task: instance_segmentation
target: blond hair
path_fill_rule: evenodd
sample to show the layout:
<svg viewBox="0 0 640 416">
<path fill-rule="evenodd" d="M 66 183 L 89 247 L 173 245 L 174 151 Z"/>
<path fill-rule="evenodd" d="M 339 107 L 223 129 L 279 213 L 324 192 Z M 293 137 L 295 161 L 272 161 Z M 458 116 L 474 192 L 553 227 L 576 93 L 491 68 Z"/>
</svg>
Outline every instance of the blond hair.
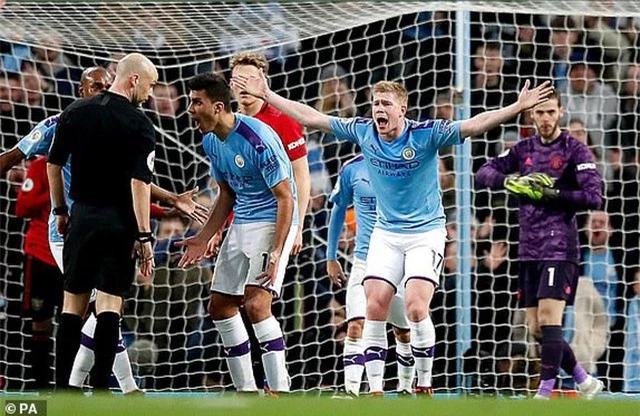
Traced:
<svg viewBox="0 0 640 416">
<path fill-rule="evenodd" d="M 233 70 L 237 66 L 242 65 L 246 65 L 253 66 L 259 69 L 262 69 L 266 74 L 268 71 L 269 65 L 266 57 L 262 54 L 254 52 L 242 52 L 233 56 L 230 61 L 230 69 Z"/>
<path fill-rule="evenodd" d="M 380 81 L 374 85 L 372 89 L 372 94 L 381 93 L 393 93 L 399 99 L 401 104 L 406 106 L 408 101 L 408 92 L 405 86 L 399 82 L 391 81 Z"/>
</svg>

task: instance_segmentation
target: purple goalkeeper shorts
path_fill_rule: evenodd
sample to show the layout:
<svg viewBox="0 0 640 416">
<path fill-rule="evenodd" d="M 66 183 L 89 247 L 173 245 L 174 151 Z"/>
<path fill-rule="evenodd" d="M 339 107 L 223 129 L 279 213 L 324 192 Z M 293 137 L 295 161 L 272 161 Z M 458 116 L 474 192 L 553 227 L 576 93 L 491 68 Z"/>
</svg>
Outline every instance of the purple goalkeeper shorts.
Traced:
<svg viewBox="0 0 640 416">
<path fill-rule="evenodd" d="M 566 261 L 521 261 L 520 266 L 518 289 L 518 294 L 519 306 L 524 308 L 537 307 L 540 299 L 548 298 L 552 299 L 565 300 L 567 305 L 573 305 L 579 276 L 579 271 L 578 266 L 574 263 Z"/>
</svg>

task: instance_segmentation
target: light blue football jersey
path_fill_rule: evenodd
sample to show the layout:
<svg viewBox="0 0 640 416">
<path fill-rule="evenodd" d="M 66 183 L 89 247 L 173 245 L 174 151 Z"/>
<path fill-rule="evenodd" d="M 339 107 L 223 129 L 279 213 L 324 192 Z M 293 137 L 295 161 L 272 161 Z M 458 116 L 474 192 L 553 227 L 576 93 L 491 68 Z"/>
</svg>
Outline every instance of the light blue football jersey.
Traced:
<svg viewBox="0 0 640 416">
<path fill-rule="evenodd" d="M 406 119 L 402 134 L 393 141 L 387 142 L 381 139 L 371 118 L 344 118 L 330 117 L 330 128 L 338 138 L 358 143 L 364 156 L 373 188 L 377 198 L 378 216 L 376 227 L 393 233 L 419 233 L 445 227 L 444 209 L 442 204 L 438 168 L 438 148 L 462 143 L 463 139 L 460 134 L 460 123 L 446 120 L 431 120 L 420 122 Z"/>
<path fill-rule="evenodd" d="M 276 223 L 277 203 L 270 189 L 287 178 L 292 190 L 294 201 L 293 225 L 298 225 L 297 191 L 294 180 L 292 167 L 279 137 L 268 125 L 257 119 L 239 114 L 235 114 L 235 126 L 224 141 L 211 132 L 206 134 L 203 139 L 203 148 L 211 163 L 211 175 L 215 180 L 227 182 L 236 195 L 233 223 L 241 224 L 261 222 Z"/>
<path fill-rule="evenodd" d="M 330 202 L 345 208 L 353 205 L 355 210 L 356 224 L 357 228 L 354 253 L 356 258 L 366 261 L 369 245 L 370 237 L 377 219 L 376 208 L 376 197 L 369 176 L 364 159 L 364 155 L 359 155 L 344 164 L 340 172 L 338 180 L 329 198 Z"/>
<path fill-rule="evenodd" d="M 60 114 L 49 117 L 42 121 L 26 136 L 20 140 L 16 146 L 25 156 L 28 160 L 36 156 L 48 155 L 55 133 Z M 64 190 L 65 198 L 70 208 L 73 203 L 69 196 L 71 175 L 70 168 L 70 159 L 63 167 Z M 63 242 L 63 239 L 57 233 L 55 221 L 55 216 L 51 212 L 48 223 L 48 227 L 49 241 L 55 243 Z"/>
</svg>

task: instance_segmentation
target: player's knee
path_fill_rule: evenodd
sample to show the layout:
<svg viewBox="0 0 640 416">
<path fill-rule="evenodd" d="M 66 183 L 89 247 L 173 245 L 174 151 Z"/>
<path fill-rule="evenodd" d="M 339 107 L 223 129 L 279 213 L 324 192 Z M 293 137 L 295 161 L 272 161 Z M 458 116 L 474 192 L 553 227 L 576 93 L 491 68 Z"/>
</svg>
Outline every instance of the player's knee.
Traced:
<svg viewBox="0 0 640 416">
<path fill-rule="evenodd" d="M 406 298 L 405 310 L 408 320 L 412 322 L 419 322 L 427 318 L 429 314 L 428 307 L 428 303 L 422 302 L 415 298 Z"/>
<path fill-rule="evenodd" d="M 410 341 L 410 330 L 408 329 L 402 328 L 398 328 L 394 326 L 393 328 L 395 337 L 397 341 L 404 343 L 409 343 Z"/>
<path fill-rule="evenodd" d="M 381 321 L 385 321 L 387 318 L 389 306 L 389 302 L 381 296 L 371 296 L 367 298 L 367 319 Z"/>
<path fill-rule="evenodd" d="M 362 338 L 362 334 L 364 322 L 364 320 L 360 319 L 356 319 L 358 320 L 353 320 L 349 322 L 347 329 L 347 337 L 354 339 L 358 339 Z"/>
<path fill-rule="evenodd" d="M 271 316 L 271 300 L 270 296 L 253 296 L 246 299 L 245 302 L 245 309 L 249 318 L 251 322 L 260 322 L 267 318 Z"/>
<path fill-rule="evenodd" d="M 221 320 L 230 318 L 236 314 L 238 310 L 238 306 L 232 299 L 228 299 L 222 296 L 212 295 L 209 302 L 208 307 L 208 312 L 211 319 L 216 320 Z"/>
</svg>

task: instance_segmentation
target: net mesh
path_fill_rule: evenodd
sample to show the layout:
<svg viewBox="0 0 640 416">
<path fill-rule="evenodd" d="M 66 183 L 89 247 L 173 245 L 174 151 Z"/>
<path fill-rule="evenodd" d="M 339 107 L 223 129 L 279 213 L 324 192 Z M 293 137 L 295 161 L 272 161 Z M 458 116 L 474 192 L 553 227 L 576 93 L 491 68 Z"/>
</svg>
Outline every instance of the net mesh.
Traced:
<svg viewBox="0 0 640 416">
<path fill-rule="evenodd" d="M 574 2 L 529 1 L 523 2 L 356 2 L 222 3 L 188 2 L 97 3 L 85 2 L 11 2 L 0 10 L 0 146 L 9 150 L 39 121 L 60 111 L 76 98 L 80 71 L 93 64 L 110 66 L 124 53 L 139 51 L 152 58 L 158 67 L 161 81 L 146 109 L 157 130 L 156 183 L 177 193 L 200 186 L 199 201 L 211 205 L 217 194 L 208 176 L 208 164 L 188 116 L 186 81 L 195 74 L 213 70 L 228 77 L 229 56 L 243 50 L 260 50 L 269 58 L 271 87 L 289 98 L 305 102 L 331 115 L 368 115 L 371 84 L 384 79 L 404 81 L 410 92 L 408 114 L 413 119 L 452 118 L 461 98 L 455 92 L 455 11 L 465 9 L 471 12 L 471 56 L 464 57 L 471 72 L 471 115 L 510 104 L 527 78 L 535 84 L 551 78 L 562 93 L 566 112 L 562 125 L 589 143 L 606 184 L 605 229 L 596 215 L 580 214 L 581 238 L 583 253 L 581 299 L 566 315 L 567 339 L 574 343 L 579 361 L 605 381 L 610 392 L 640 392 L 639 285 L 634 285 L 638 264 L 638 177 L 640 70 L 639 56 L 640 4 L 633 2 Z M 453 153 L 442 152 L 440 178 L 449 232 L 442 285 L 431 305 L 437 333 L 434 385 L 437 391 L 524 392 L 535 388 L 539 366 L 535 341 L 525 331 L 523 311 L 516 307 L 517 266 L 517 205 L 505 193 L 475 189 L 473 195 L 471 303 L 471 349 L 459 352 L 456 331 L 459 319 L 456 297 L 456 237 L 460 226 L 456 219 Z M 137 281 L 125 304 L 123 329 L 139 386 L 152 390 L 221 389 L 231 385 L 219 337 L 206 313 L 213 263 L 184 271 L 177 268 L 174 241 L 197 231 L 197 226 L 171 216 L 157 222 L 156 271 L 152 281 Z M 285 332 L 288 368 L 296 391 L 343 386 L 341 357 L 346 329 L 343 291 L 331 285 L 324 266 L 329 208 L 327 197 L 342 163 L 354 155 L 356 148 L 317 131 L 307 131 L 313 197 L 306 221 L 305 250 L 290 263 L 282 296 L 273 309 Z M 24 164 L 0 179 L 0 337 L 0 382 L 5 390 L 23 390 L 31 387 L 29 342 L 31 322 L 21 314 L 24 285 L 22 246 L 27 224 L 15 215 L 15 197 L 24 176 Z M 479 137 L 471 138 L 473 169 L 533 132 L 531 120 L 525 115 Z M 353 247 L 353 229 L 346 226 L 340 248 L 348 271 Z M 386 369 L 387 389 L 396 384 L 393 348 Z M 261 380 L 260 357 L 254 357 L 257 380 Z"/>
</svg>

